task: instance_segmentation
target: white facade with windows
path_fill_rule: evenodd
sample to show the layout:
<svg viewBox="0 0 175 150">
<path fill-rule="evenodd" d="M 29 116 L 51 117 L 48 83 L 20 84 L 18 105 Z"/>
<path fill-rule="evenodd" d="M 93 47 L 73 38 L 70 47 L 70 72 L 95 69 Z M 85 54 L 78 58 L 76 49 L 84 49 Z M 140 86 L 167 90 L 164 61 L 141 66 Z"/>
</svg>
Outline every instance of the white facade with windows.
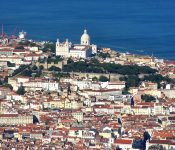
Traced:
<svg viewBox="0 0 175 150">
<path fill-rule="evenodd" d="M 31 81 L 27 82 L 24 82 L 23 85 L 26 89 L 34 89 L 32 90 L 42 89 L 50 91 L 59 91 L 59 87 L 60 89 L 59 84 L 59 83 L 55 81 Z"/>
<path fill-rule="evenodd" d="M 57 39 L 56 46 L 56 55 L 59 55 L 65 57 L 73 57 L 82 58 L 86 58 L 90 56 L 92 55 L 90 54 L 94 54 L 97 53 L 97 45 L 90 45 L 90 37 L 87 32 L 87 30 L 84 30 L 84 34 L 81 37 L 80 44 L 74 44 L 74 45 L 66 39 L 66 41 L 65 42 L 61 42 L 58 40 Z"/>
</svg>

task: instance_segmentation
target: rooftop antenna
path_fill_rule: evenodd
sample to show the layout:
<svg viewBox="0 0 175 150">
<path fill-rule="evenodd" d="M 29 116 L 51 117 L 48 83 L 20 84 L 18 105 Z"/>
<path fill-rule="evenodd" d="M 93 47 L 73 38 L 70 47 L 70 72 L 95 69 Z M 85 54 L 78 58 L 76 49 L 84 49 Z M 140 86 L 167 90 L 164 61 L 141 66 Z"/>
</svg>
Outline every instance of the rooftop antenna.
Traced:
<svg viewBox="0 0 175 150">
<path fill-rule="evenodd" d="M 14 39 L 15 37 L 15 35 L 17 28 L 16 25 L 12 34 L 12 38 Z"/>
</svg>

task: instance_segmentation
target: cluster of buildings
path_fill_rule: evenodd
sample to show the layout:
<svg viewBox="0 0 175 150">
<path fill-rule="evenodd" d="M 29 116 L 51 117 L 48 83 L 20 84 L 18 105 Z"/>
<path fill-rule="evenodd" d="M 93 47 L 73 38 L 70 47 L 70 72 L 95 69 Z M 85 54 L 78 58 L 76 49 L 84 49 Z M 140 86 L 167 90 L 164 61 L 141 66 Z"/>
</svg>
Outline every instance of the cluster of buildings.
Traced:
<svg viewBox="0 0 175 150">
<path fill-rule="evenodd" d="M 46 89 L 45 85 L 46 79 L 41 78 L 35 79 L 35 84 L 32 83 L 32 79 L 20 76 L 17 76 L 8 81 L 15 80 L 15 84 L 11 84 L 14 88 L 20 83 L 27 89 L 25 95 L 18 95 L 15 91 L 12 91 L 7 88 L 0 89 L 1 93 L 0 108 L 0 130 L 2 134 L 0 138 L 2 142 L 0 146 L 3 147 L 17 148 L 50 149 L 115 149 L 118 147 L 124 149 L 140 149 L 143 145 L 144 132 L 148 132 L 151 137 L 150 140 L 145 143 L 147 149 L 152 146 L 161 145 L 166 149 L 175 149 L 175 131 L 174 127 L 175 123 L 175 99 L 164 95 L 164 91 L 157 88 L 157 84 L 149 82 L 142 82 L 138 88 L 131 88 L 130 90 L 131 94 L 127 95 L 122 94 L 122 91 L 125 87 L 125 82 L 119 81 L 100 82 L 92 80 L 88 78 L 68 77 L 70 78 L 63 77 L 58 81 L 53 81 L 57 88 L 53 89 Z M 145 94 L 149 94 L 155 96 L 157 99 L 153 102 L 147 102 L 143 101 L 141 95 Z M 131 99 L 134 99 L 134 105 L 131 105 Z M 51 80 L 46 82 L 51 84 Z M 30 84 L 29 89 L 26 87 Z"/>
<path fill-rule="evenodd" d="M 60 42 L 59 39 L 57 40 L 56 45 L 56 55 L 62 56 L 65 57 L 72 57 L 85 58 L 89 57 L 93 54 L 96 54 L 97 52 L 97 45 L 91 44 L 90 41 L 90 37 L 87 32 L 87 30 L 84 30 L 84 32 L 82 36 L 81 37 L 80 44 L 73 44 L 66 39 L 66 41 L 64 42 Z"/>
<path fill-rule="evenodd" d="M 13 89 L 13 90 L 17 91 L 20 86 L 26 87 L 24 88 L 27 90 L 38 90 L 53 91 L 59 91 L 59 83 L 53 80 L 44 78 L 36 78 L 34 79 L 30 77 L 20 76 L 16 77 L 13 77 L 8 79 L 8 83 L 12 85 Z"/>
<path fill-rule="evenodd" d="M 9 76 L 7 83 L 12 86 L 12 90 L 5 86 L 0 86 L 0 149 L 9 149 L 13 150 L 24 149 L 41 149 L 46 150 L 69 149 L 82 150 L 86 149 L 97 150 L 104 150 L 115 149 L 119 150 L 144 149 L 155 148 L 159 146 L 165 149 L 175 150 L 175 91 L 174 84 L 166 83 L 165 88 L 159 89 L 158 84 L 148 81 L 142 81 L 138 87 L 133 87 L 129 89 L 130 94 L 122 94 L 126 87 L 126 83 L 114 77 L 110 81 L 102 82 L 92 79 L 98 74 L 89 73 L 88 76 L 81 73 L 77 74 L 70 73 L 70 76 L 64 76 L 56 77 L 52 75 L 57 71 L 50 71 L 47 69 L 53 65 L 63 67 L 69 57 L 77 61 L 88 58 L 94 54 L 98 53 L 97 46 L 90 43 L 90 38 L 85 29 L 79 44 L 73 44 L 67 40 L 62 43 L 57 40 L 56 45 L 56 55 L 64 59 L 60 62 L 56 64 L 53 62 L 48 65 L 47 61 L 43 62 L 38 61 L 49 57 L 49 53 L 43 53 L 40 47 L 24 47 L 24 49 L 20 50 L 8 45 L 0 46 L 0 76 Z M 103 48 L 99 52 L 110 54 L 111 57 L 104 58 L 96 56 L 100 63 L 114 63 L 123 65 L 136 64 L 141 66 L 145 65 L 157 69 L 161 75 L 174 78 L 175 70 L 175 63 L 172 61 L 165 61 L 151 57 L 117 53 L 107 48 Z M 43 65 L 42 75 L 40 77 L 24 76 L 19 73 L 11 76 L 15 69 L 17 69 L 22 65 L 27 65 L 32 68 L 34 65 L 39 66 Z M 142 95 L 148 95 L 153 96 L 156 100 L 147 102 L 143 99 Z M 18 94 L 17 90 L 22 86 L 25 90 L 25 94 Z M 145 134 L 149 134 L 149 138 L 145 140 Z M 21 34 L 21 39 L 25 40 L 24 37 Z"/>
</svg>

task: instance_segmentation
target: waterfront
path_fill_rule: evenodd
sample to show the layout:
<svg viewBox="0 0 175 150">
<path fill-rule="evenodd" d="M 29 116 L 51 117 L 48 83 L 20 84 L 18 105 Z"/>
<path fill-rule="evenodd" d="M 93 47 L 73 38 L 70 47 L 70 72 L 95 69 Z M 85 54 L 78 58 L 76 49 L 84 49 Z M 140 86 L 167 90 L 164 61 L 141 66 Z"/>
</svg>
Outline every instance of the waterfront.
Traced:
<svg viewBox="0 0 175 150">
<path fill-rule="evenodd" d="M 167 1 L 161 0 L 148 1 L 140 0 L 136 0 L 132 1 L 128 0 L 121 1 L 117 0 L 112 0 L 108 1 L 102 0 L 94 0 L 84 1 L 80 0 L 72 1 L 71 0 L 59 1 L 54 0 L 51 2 L 48 0 L 43 0 L 42 2 L 39 0 L 24 1 L 20 0 L 16 1 L 10 0 L 8 1 L 2 0 L 0 7 L 0 23 L 4 23 L 6 32 L 11 34 L 16 26 L 18 31 L 23 29 L 28 32 L 28 37 L 37 40 L 54 40 L 58 37 L 62 39 L 69 38 L 72 42 L 77 43 L 79 42 L 79 37 L 82 33 L 80 32 L 86 27 L 91 35 L 93 43 L 103 47 L 110 47 L 113 49 L 117 49 L 127 51 L 134 53 L 147 54 L 156 56 L 161 58 L 170 59 L 175 59 L 175 18 L 174 1 L 172 0 Z"/>
<path fill-rule="evenodd" d="M 140 0 L 134 0 L 133 4 L 126 0 L 122 0 L 125 2 L 115 3 L 119 0 L 111 0 L 113 3 L 95 0 L 86 1 L 78 0 L 71 1 L 67 0 L 58 2 L 46 0 L 41 1 L 37 0 L 30 0 L 30 4 L 25 0 L 16 2 L 2 2 L 0 8 L 1 15 L 0 22 L 3 22 L 0 43 L 0 125 L 1 139 L 0 149 L 49 149 L 54 150 L 58 149 L 81 150 L 89 149 L 94 150 L 152 149 L 175 149 L 175 78 L 175 61 L 159 59 L 150 56 L 146 56 L 146 54 L 162 57 L 168 59 L 174 58 L 174 41 L 173 43 L 174 32 L 171 9 L 174 3 L 168 2 L 165 4 L 160 1 L 148 2 Z M 163 11 L 157 12 L 158 8 L 168 8 L 167 12 Z M 118 53 L 113 49 L 129 51 L 125 53 Z M 19 33 L 17 32 L 24 29 L 18 36 L 14 36 L 14 32 Z M 143 55 L 135 55 L 132 53 L 139 53 Z M 17 26 L 17 30 L 13 31 L 15 26 Z"/>
</svg>

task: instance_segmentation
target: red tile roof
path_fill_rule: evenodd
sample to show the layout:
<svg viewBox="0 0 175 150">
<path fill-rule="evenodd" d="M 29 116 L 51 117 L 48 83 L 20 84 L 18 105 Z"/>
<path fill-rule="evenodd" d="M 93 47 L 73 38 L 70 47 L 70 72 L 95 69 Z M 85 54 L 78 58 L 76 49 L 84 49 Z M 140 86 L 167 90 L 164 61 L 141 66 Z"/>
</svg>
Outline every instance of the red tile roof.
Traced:
<svg viewBox="0 0 175 150">
<path fill-rule="evenodd" d="M 132 144 L 133 140 L 131 139 L 116 139 L 115 142 L 115 144 Z"/>
</svg>

